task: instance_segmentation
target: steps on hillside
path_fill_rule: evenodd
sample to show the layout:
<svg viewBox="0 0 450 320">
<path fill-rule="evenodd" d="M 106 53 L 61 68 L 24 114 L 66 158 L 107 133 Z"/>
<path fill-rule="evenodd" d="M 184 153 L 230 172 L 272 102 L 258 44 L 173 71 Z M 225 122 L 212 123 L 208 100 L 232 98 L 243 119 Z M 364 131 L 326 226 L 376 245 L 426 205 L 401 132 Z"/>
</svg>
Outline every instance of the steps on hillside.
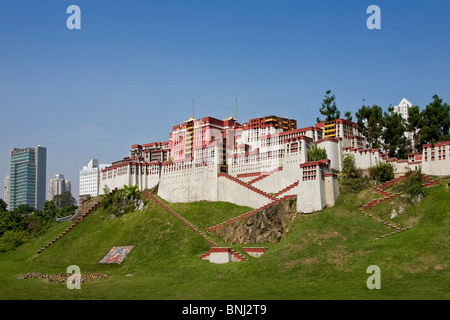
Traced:
<svg viewBox="0 0 450 320">
<path fill-rule="evenodd" d="M 391 194 L 387 193 L 384 189 L 393 185 L 405 179 L 407 176 L 406 174 L 396 179 L 391 180 L 373 188 L 375 191 L 379 192 L 385 196 L 381 199 L 376 199 L 364 205 L 359 209 L 365 214 L 365 210 L 366 210 L 376 205 L 390 200 L 400 195 L 399 193 Z M 410 227 L 404 228 L 399 227 L 381 219 L 373 216 L 371 214 L 367 214 L 371 218 L 376 221 L 382 223 L 388 227 L 395 230 L 390 234 L 386 234 L 375 239 L 378 240 L 397 233 L 411 229 Z M 439 179 L 432 180 L 429 176 L 422 174 L 422 178 L 428 182 L 422 185 L 422 188 L 426 188 L 436 186 L 441 184 Z"/>
<path fill-rule="evenodd" d="M 268 172 L 266 172 L 262 174 L 258 177 L 248 182 L 246 182 L 250 185 L 251 185 L 259 181 L 268 177 L 274 173 L 278 172 L 283 170 L 283 167 L 278 167 L 280 168 L 277 168 Z"/>
<path fill-rule="evenodd" d="M 76 226 L 80 223 L 94 211 L 98 208 L 99 204 L 98 202 L 97 202 L 89 208 L 87 212 L 84 213 L 81 217 L 77 218 L 75 222 L 68 228 L 42 248 L 36 251 L 38 252 L 35 253 L 39 254 L 43 252 L 48 247 L 56 242 L 69 232 Z"/>
<path fill-rule="evenodd" d="M 210 232 L 217 229 L 223 225 L 226 224 L 234 222 L 239 219 L 242 218 L 250 216 L 259 212 L 265 209 L 286 199 L 288 197 L 284 197 L 284 198 L 274 200 L 274 201 L 259 208 L 255 209 L 251 211 L 237 216 L 233 218 L 231 218 L 227 220 L 208 228 L 208 232 Z"/>
<path fill-rule="evenodd" d="M 174 216 L 175 217 L 180 220 L 197 233 L 201 236 L 209 243 L 215 247 L 219 247 L 218 246 L 214 241 L 210 239 L 202 232 L 195 226 L 184 218 L 182 217 L 171 209 L 158 199 L 146 191 L 144 191 L 146 195 L 150 197 L 150 199 L 157 203 L 159 205 Z"/>
<path fill-rule="evenodd" d="M 223 263 L 227 263 L 231 261 L 236 262 L 247 261 L 248 259 L 239 253 L 232 249 L 227 247 L 212 247 L 209 251 L 201 255 L 200 258 L 204 260 L 208 260 L 212 263 L 223 264 Z"/>
<path fill-rule="evenodd" d="M 250 190 L 259 194 L 273 201 L 277 200 L 275 199 L 277 198 L 273 197 L 270 195 L 261 190 L 250 185 L 244 182 L 225 173 L 220 173 L 219 172 L 218 177 L 225 177 L 232 181 L 233 181 L 245 187 Z"/>
<path fill-rule="evenodd" d="M 277 198 L 282 194 L 287 192 L 297 186 L 298 186 L 299 182 L 300 181 L 297 181 L 293 183 L 280 191 L 275 194 L 276 199 Z"/>
</svg>

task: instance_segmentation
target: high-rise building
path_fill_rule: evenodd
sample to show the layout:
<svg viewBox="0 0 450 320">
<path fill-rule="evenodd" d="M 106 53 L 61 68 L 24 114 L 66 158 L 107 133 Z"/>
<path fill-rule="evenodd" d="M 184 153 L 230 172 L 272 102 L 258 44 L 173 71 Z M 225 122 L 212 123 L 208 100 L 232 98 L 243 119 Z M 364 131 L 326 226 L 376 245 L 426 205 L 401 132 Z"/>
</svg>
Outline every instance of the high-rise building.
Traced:
<svg viewBox="0 0 450 320">
<path fill-rule="evenodd" d="M 67 191 L 71 193 L 71 185 L 70 181 L 64 178 L 64 175 L 60 174 L 56 174 L 54 178 L 49 180 L 48 187 L 48 193 L 47 200 L 53 200 L 53 199 L 55 195 L 59 195 Z"/>
<path fill-rule="evenodd" d="M 38 145 L 37 147 L 33 148 L 32 147 L 21 149 L 15 148 L 10 150 L 10 164 L 9 187 L 9 209 L 13 210 L 21 204 L 27 204 L 39 210 L 42 210 L 45 201 L 46 181 L 46 161 L 47 149 Z"/>
<path fill-rule="evenodd" d="M 104 164 L 98 164 L 98 159 L 91 159 L 87 165 L 88 166 L 83 166 L 83 169 L 79 171 L 79 202 L 81 203 L 85 200 L 88 195 L 93 196 L 97 196 L 99 193 L 99 180 L 101 169 L 105 168 L 110 165 Z"/>
<path fill-rule="evenodd" d="M 407 122 L 408 119 L 409 112 L 409 108 L 413 107 L 412 103 L 405 98 L 403 98 L 399 104 L 394 106 L 393 112 L 399 113 Z"/>
</svg>

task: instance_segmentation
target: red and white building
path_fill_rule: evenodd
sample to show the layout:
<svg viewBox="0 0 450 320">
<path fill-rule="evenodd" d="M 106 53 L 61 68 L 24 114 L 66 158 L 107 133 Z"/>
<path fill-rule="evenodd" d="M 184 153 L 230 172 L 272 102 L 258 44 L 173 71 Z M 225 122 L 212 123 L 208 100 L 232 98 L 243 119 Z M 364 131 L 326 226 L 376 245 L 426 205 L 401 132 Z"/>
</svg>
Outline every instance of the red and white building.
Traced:
<svg viewBox="0 0 450 320">
<path fill-rule="evenodd" d="M 211 117 L 196 119 L 192 118 L 172 127 L 168 141 L 132 145 L 129 156 L 102 170 L 100 190 L 106 185 L 111 189 L 121 188 L 125 185 L 138 185 L 140 190 L 149 189 L 158 185 L 158 195 L 170 202 L 189 202 L 202 200 L 213 201 L 227 201 L 256 208 L 261 207 L 286 196 L 298 197 L 298 212 L 311 212 L 333 205 L 339 195 L 339 189 L 336 174 L 342 170 L 342 158 L 344 153 L 354 154 L 357 168 L 367 169 L 381 162 L 389 161 L 393 163 L 397 174 L 405 173 L 408 169 L 416 170 L 420 166 L 425 174 L 442 175 L 450 175 L 450 142 L 424 146 L 423 155 L 411 154 L 408 160 L 390 159 L 378 149 L 366 149 L 366 139 L 358 133 L 358 124 L 342 119 L 321 123 L 298 129 L 296 120 L 271 115 L 266 117 L 256 118 L 240 124 L 232 117 L 222 120 Z M 307 161 L 307 152 L 314 143 L 327 151 L 328 160 L 312 163 Z"/>
</svg>

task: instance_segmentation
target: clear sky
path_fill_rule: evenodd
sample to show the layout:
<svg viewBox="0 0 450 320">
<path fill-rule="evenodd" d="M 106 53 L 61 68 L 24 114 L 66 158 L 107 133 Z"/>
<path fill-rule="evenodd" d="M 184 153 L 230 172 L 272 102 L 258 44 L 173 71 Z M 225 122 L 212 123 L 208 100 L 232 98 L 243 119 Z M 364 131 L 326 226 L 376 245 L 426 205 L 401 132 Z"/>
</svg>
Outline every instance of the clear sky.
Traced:
<svg viewBox="0 0 450 320">
<path fill-rule="evenodd" d="M 228 117 L 235 114 L 235 99 L 238 98 L 238 120 L 242 123 L 250 118 L 272 114 L 297 119 L 299 128 L 313 125 L 326 90 L 331 89 L 342 115 L 348 109 L 354 114 L 363 103 L 381 105 L 386 112 L 390 104 L 395 105 L 404 97 L 423 109 L 437 93 L 445 102 L 450 103 L 450 1 L 354 0 L 345 1 L 255 0 L 166 0 L 152 1 L 78 0 L 12 1 L 0 0 L 0 176 L 1 186 L 9 170 L 9 150 L 14 147 L 21 148 L 41 145 L 47 148 L 47 180 L 59 172 L 72 181 L 72 193 L 78 199 L 78 171 L 92 158 L 98 158 L 100 163 L 110 163 L 127 156 L 131 145 L 168 140 L 172 125 L 181 123 L 192 115 L 192 99 L 195 99 L 195 116 Z M 70 30 L 66 27 L 67 7 L 74 4 L 81 8 L 81 30 Z M 381 8 L 381 30 L 370 30 L 366 27 L 367 7 L 374 4 Z"/>
</svg>

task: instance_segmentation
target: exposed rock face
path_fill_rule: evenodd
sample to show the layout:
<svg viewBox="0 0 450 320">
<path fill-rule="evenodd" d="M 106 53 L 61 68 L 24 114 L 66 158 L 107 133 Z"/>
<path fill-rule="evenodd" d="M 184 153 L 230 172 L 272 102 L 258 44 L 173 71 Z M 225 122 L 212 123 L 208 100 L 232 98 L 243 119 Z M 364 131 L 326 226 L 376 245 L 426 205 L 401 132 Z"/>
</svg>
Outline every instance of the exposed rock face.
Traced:
<svg viewBox="0 0 450 320">
<path fill-rule="evenodd" d="M 248 217 L 239 219 L 234 222 L 226 224 L 215 230 L 212 233 L 221 237 L 226 242 L 246 244 L 272 242 L 276 242 L 280 241 L 284 234 L 289 223 L 296 213 L 296 200 L 290 199 L 292 200 L 284 200 L 258 212 Z"/>
</svg>

